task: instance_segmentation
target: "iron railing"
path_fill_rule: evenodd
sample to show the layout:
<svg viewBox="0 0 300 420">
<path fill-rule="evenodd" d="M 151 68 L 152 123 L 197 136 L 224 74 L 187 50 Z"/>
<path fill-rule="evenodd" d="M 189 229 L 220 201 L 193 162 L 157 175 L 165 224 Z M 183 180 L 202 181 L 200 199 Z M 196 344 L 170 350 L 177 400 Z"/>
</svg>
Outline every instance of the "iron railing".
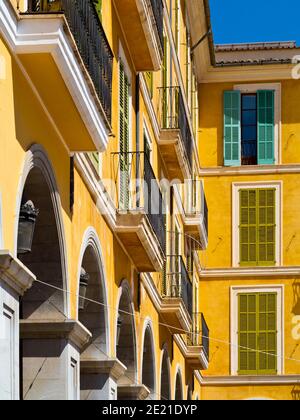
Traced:
<svg viewBox="0 0 300 420">
<path fill-rule="evenodd" d="M 209 337 L 210 333 L 203 313 L 193 313 L 192 321 L 192 332 L 189 334 L 187 334 L 187 342 L 188 346 L 202 346 L 206 356 L 207 360 L 209 360 L 209 353 L 210 341 Z"/>
<path fill-rule="evenodd" d="M 205 193 L 204 196 L 204 223 L 206 230 L 207 236 L 208 238 L 209 230 L 209 211 L 206 198 Z"/>
<path fill-rule="evenodd" d="M 164 5 L 162 0 L 150 0 L 153 14 L 154 16 L 156 27 L 157 32 L 160 43 L 160 45 L 162 53 L 163 53 L 164 49 L 164 38 L 163 25 Z"/>
<path fill-rule="evenodd" d="M 142 211 L 145 213 L 154 232 L 160 244 L 162 253 L 165 254 L 166 244 L 166 225 L 165 220 L 166 214 L 164 200 L 160 188 L 149 159 L 146 153 L 142 152 L 125 152 L 121 153 L 113 153 L 113 174 L 115 186 L 117 205 L 118 211 L 124 213 Z"/>
<path fill-rule="evenodd" d="M 187 158 L 191 169 L 192 168 L 193 146 L 192 134 L 189 123 L 189 117 L 187 113 L 181 88 L 178 86 L 173 87 L 163 87 L 159 88 L 160 106 L 159 118 L 160 120 L 161 129 L 168 130 L 180 130 Z"/>
<path fill-rule="evenodd" d="M 92 80 L 109 124 L 111 124 L 112 104 L 112 86 L 113 64 L 113 54 L 103 28 L 94 4 L 92 0 L 29 0 L 28 5 L 28 14 L 64 13 L 80 54 Z"/>
<path fill-rule="evenodd" d="M 165 272 L 163 276 L 162 293 L 163 297 L 172 298 L 181 298 L 189 314 L 191 319 L 193 315 L 193 288 L 191 280 L 187 269 L 182 256 L 178 255 L 172 255 L 167 257 L 166 261 Z"/>
</svg>

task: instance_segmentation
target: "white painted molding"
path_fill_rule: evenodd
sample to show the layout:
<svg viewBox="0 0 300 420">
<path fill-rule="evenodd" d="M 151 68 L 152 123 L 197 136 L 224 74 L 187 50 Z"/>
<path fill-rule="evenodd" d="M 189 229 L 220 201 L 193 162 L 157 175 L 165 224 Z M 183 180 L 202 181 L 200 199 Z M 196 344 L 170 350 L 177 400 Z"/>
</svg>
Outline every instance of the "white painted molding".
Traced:
<svg viewBox="0 0 300 420">
<path fill-rule="evenodd" d="M 251 182 L 233 183 L 232 186 L 232 261 L 233 267 L 240 267 L 240 198 L 239 191 L 246 189 L 255 189 L 259 188 L 264 189 L 271 188 L 275 188 L 275 213 L 276 225 L 275 240 L 276 248 L 275 252 L 276 260 L 276 266 L 279 267 L 282 265 L 282 246 L 283 240 L 282 235 L 283 213 L 283 205 L 282 207 L 283 199 L 282 195 L 283 193 L 283 181 L 271 181 L 265 182 L 258 181 L 256 182 Z"/>
<path fill-rule="evenodd" d="M 151 350 L 153 363 L 154 373 L 153 371 L 154 379 L 154 385 L 153 389 L 150 390 L 152 396 L 156 399 L 157 399 L 157 382 L 158 384 L 157 377 L 156 351 L 155 353 L 156 346 L 154 334 L 153 329 L 153 325 L 152 321 L 150 317 L 147 317 L 144 322 L 142 334 L 142 340 L 140 350 L 141 357 L 140 360 L 140 383 L 143 384 L 143 365 L 145 349 L 144 350 L 145 341 L 145 337 L 147 330 L 149 331 L 151 343 Z"/>
<path fill-rule="evenodd" d="M 235 168 L 231 167 L 221 167 L 201 168 L 200 172 L 200 176 L 210 177 L 223 176 L 230 176 L 249 175 L 247 176 L 256 175 L 262 175 L 285 174 L 300 174 L 300 164 L 282 164 L 280 165 L 244 166 Z"/>
<path fill-rule="evenodd" d="M 195 375 L 199 383 L 203 386 L 239 386 L 241 385 L 246 386 L 250 386 L 272 385 L 270 386 L 279 385 L 296 385 L 300 383 L 300 375 L 291 375 L 269 376 L 214 376 L 206 377 L 202 376 L 198 371 Z"/>
<path fill-rule="evenodd" d="M 105 336 L 106 340 L 105 347 L 105 353 L 109 355 L 111 351 L 110 328 L 110 322 L 111 316 L 110 312 L 109 297 L 106 272 L 101 243 L 96 231 L 93 227 L 88 227 L 83 236 L 81 248 L 79 256 L 77 276 L 77 283 L 76 314 L 76 318 L 78 321 L 79 313 L 78 305 L 79 299 L 78 299 L 80 288 L 80 274 L 84 255 L 88 247 L 92 248 L 96 259 L 100 275 L 100 277 L 98 280 L 102 289 L 103 297 L 104 310 L 105 330 Z"/>
<path fill-rule="evenodd" d="M 25 54 L 37 54 L 46 53 L 51 54 L 55 62 L 59 69 L 79 112 L 98 151 L 105 151 L 108 143 L 108 137 L 109 131 L 99 111 L 102 107 L 97 95 L 92 91 L 87 81 L 90 77 L 82 63 L 79 63 L 77 56 L 80 57 L 76 44 L 67 35 L 64 28 L 68 26 L 64 16 L 60 15 L 51 15 L 24 16 L 20 17 L 11 6 L 9 0 L 4 0 L 0 2 L 0 33 L 4 38 L 12 52 L 16 55 Z M 76 50 L 78 54 L 74 54 Z"/>
<path fill-rule="evenodd" d="M 285 276 L 292 277 L 296 277 L 300 276 L 300 266 L 288 267 L 279 266 L 277 267 L 267 267 L 235 268 L 231 268 L 209 269 L 201 270 L 200 276 L 200 280 L 221 279 L 227 278 L 246 277 L 280 277 Z"/>
<path fill-rule="evenodd" d="M 61 260 L 61 266 L 63 285 L 64 290 L 70 291 L 68 267 L 68 256 L 67 251 L 66 238 L 62 213 L 62 206 L 60 198 L 59 190 L 53 167 L 46 151 L 40 144 L 34 144 L 26 153 L 19 182 L 16 203 L 14 234 L 14 256 L 17 257 L 17 246 L 19 222 L 19 216 L 24 188 L 29 174 L 32 169 L 37 168 L 41 171 L 50 192 L 57 229 L 60 248 Z M 64 294 L 64 306 L 67 317 L 70 317 L 70 303 L 66 292 Z"/>
</svg>

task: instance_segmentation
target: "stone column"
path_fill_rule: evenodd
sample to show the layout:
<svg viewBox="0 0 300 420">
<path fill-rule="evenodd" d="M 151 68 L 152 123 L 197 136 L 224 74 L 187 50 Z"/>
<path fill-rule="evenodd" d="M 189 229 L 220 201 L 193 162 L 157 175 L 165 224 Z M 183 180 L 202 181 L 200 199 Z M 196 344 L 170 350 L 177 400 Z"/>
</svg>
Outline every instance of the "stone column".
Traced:
<svg viewBox="0 0 300 420">
<path fill-rule="evenodd" d="M 19 260 L 15 258 L 7 251 L 1 250 L 0 253 L 0 373 L 0 400 L 17 400 L 20 398 L 19 339 L 19 301 L 21 296 L 31 287 L 35 277 Z"/>
<path fill-rule="evenodd" d="M 83 348 L 87 345 L 91 338 L 91 333 L 81 324 L 77 321 L 67 319 L 63 321 L 52 321 L 24 320 L 20 321 L 22 344 L 23 380 L 23 400 L 78 400 L 80 396 L 80 354 Z"/>
</svg>

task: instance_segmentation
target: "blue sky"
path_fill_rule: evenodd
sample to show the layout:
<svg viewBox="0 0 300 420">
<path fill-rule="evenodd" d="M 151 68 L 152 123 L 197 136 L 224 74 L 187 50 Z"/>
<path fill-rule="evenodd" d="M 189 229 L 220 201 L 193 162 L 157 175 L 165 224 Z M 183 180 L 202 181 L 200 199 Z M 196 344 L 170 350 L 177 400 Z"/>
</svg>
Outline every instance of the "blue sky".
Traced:
<svg viewBox="0 0 300 420">
<path fill-rule="evenodd" d="M 210 0 L 210 6 L 214 38 L 215 44 L 224 43 L 256 42 L 285 41 L 297 41 L 298 46 L 300 46 L 300 0 Z"/>
</svg>

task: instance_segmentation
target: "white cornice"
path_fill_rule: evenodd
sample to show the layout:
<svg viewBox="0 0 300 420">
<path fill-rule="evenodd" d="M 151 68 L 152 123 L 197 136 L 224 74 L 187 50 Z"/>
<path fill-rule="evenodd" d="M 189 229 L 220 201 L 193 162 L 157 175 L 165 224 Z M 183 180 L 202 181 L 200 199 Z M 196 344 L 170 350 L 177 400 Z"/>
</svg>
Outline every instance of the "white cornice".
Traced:
<svg viewBox="0 0 300 420">
<path fill-rule="evenodd" d="M 300 276 L 300 266 L 296 266 L 292 267 L 270 267 L 248 268 L 234 268 L 212 269 L 206 269 L 201 271 L 200 275 L 200 279 L 203 281 L 209 279 L 220 279 L 238 277 L 296 277 Z"/>
<path fill-rule="evenodd" d="M 300 164 L 285 164 L 281 165 L 275 165 L 253 166 L 246 166 L 234 168 L 235 167 L 219 167 L 205 168 L 201 168 L 200 172 L 200 176 L 211 177 L 227 176 L 258 175 L 288 174 L 296 174 L 300 173 Z"/>
<path fill-rule="evenodd" d="M 291 375 L 269 376 L 214 376 L 206 377 L 202 376 L 200 372 L 195 373 L 196 378 L 202 386 L 241 386 L 239 385 L 247 386 L 251 386 L 255 385 L 259 386 L 264 385 L 295 385 L 300 383 L 300 375 Z"/>
<path fill-rule="evenodd" d="M 36 278 L 24 264 L 19 260 L 13 257 L 10 252 L 5 250 L 0 250 L 0 279 L 4 282 L 19 295 L 22 296 L 32 285 Z"/>
<path fill-rule="evenodd" d="M 47 53 L 51 54 L 60 71 L 63 78 L 77 108 L 98 151 L 103 151 L 107 148 L 109 131 L 99 111 L 102 107 L 94 88 L 89 75 L 84 66 L 72 36 L 68 36 L 65 31 L 68 26 L 64 16 L 58 15 L 19 16 L 8 0 L 4 0 L 0 2 L 0 32 L 14 55 Z"/>
</svg>

